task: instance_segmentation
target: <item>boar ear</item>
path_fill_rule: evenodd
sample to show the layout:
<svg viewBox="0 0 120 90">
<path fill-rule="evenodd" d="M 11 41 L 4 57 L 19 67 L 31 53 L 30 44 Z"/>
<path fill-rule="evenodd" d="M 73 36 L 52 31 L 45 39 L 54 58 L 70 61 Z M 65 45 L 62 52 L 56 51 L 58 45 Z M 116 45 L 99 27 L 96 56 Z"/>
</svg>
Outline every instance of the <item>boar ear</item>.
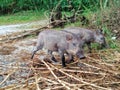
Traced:
<svg viewBox="0 0 120 90">
<path fill-rule="evenodd" d="M 70 35 L 66 35 L 66 40 L 69 41 L 73 39 L 74 38 Z"/>
</svg>

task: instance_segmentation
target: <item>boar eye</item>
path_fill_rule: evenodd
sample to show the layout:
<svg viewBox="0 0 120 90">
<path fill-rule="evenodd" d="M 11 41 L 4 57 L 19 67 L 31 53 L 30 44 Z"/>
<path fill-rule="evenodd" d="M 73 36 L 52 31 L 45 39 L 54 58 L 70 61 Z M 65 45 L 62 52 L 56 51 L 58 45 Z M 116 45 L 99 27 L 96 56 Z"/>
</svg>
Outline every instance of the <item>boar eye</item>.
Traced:
<svg viewBox="0 0 120 90">
<path fill-rule="evenodd" d="M 76 43 L 73 43 L 73 46 L 76 46 Z"/>
<path fill-rule="evenodd" d="M 103 36 L 101 39 L 102 40 L 104 40 Z"/>
</svg>

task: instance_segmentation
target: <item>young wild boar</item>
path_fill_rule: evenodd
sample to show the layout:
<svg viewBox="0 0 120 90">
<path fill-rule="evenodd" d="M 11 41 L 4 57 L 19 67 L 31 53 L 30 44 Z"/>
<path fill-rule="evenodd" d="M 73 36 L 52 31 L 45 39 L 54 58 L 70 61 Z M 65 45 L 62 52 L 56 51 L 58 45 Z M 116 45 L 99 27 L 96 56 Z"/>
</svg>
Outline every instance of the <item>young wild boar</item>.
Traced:
<svg viewBox="0 0 120 90">
<path fill-rule="evenodd" d="M 50 30 L 45 30 L 41 32 L 40 31 L 38 38 L 36 47 L 32 54 L 31 60 L 32 59 L 33 59 L 35 53 L 39 50 L 43 48 L 47 49 L 49 54 L 50 54 L 51 58 L 52 61 L 55 62 L 56 62 L 56 60 L 54 56 L 52 54 L 53 50 L 54 51 L 58 52 L 61 58 L 62 62 L 62 66 L 64 67 L 66 66 L 65 63 L 65 58 L 64 53 L 66 53 L 69 57 L 70 61 L 73 61 L 73 54 L 78 56 L 81 59 L 85 58 L 84 53 L 83 55 L 82 44 L 83 44 L 81 40 L 81 44 L 79 41 L 80 41 L 80 38 L 78 38 L 74 35 L 73 34 L 62 31 Z M 80 47 L 82 48 L 79 48 Z"/>
<path fill-rule="evenodd" d="M 78 27 L 68 27 L 70 28 L 65 28 L 64 31 L 66 31 L 76 34 L 80 39 L 81 37 L 84 42 L 84 44 L 87 44 L 90 54 L 91 52 L 91 43 L 94 42 L 99 43 L 102 47 L 106 47 L 107 45 L 106 46 L 106 41 L 104 36 L 102 32 L 102 30 L 91 31 L 91 30 L 86 29 Z"/>
</svg>

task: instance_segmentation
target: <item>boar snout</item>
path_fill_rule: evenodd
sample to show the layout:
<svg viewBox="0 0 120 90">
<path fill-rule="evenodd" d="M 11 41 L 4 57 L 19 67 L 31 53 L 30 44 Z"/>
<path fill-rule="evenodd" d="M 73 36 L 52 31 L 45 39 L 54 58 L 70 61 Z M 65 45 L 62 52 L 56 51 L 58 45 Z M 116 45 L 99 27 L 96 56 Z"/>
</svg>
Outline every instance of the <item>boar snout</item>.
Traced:
<svg viewBox="0 0 120 90">
<path fill-rule="evenodd" d="M 81 59 L 87 58 L 84 56 L 84 55 L 83 51 L 79 51 L 76 53 L 77 54 L 75 55 Z"/>
<path fill-rule="evenodd" d="M 87 58 L 83 55 L 80 55 L 79 57 L 80 59 L 84 59 Z"/>
<path fill-rule="evenodd" d="M 109 47 L 106 42 L 105 42 L 101 44 L 101 48 L 109 48 Z"/>
</svg>

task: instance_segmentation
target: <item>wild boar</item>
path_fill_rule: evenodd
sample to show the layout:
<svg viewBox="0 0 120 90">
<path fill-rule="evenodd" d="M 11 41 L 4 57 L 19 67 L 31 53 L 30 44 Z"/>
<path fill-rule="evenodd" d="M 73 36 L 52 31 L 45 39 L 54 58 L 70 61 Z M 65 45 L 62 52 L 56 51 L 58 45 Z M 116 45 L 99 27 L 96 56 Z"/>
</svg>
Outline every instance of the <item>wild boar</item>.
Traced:
<svg viewBox="0 0 120 90">
<path fill-rule="evenodd" d="M 68 54 L 71 62 L 73 59 L 73 55 L 76 55 L 81 59 L 85 58 L 82 47 L 82 43 L 83 45 L 82 40 L 80 44 L 79 40 L 80 42 L 80 38 L 77 38 L 75 34 L 74 36 L 73 34 L 62 31 L 52 30 L 45 30 L 41 32 L 40 31 L 38 38 L 36 47 L 33 52 L 32 55 L 31 59 L 33 59 L 35 53 L 39 50 L 43 48 L 47 49 L 49 54 L 50 54 L 51 58 L 52 61 L 55 62 L 56 62 L 56 60 L 52 53 L 52 52 L 56 51 L 54 52 L 58 52 L 61 58 L 62 62 L 62 66 L 64 67 L 66 66 L 65 62 L 65 58 L 64 53 Z M 79 48 L 80 47 L 82 48 Z"/>
<path fill-rule="evenodd" d="M 70 28 L 65 28 L 64 31 L 66 31 L 76 34 L 80 39 L 81 37 L 85 45 L 86 44 L 87 44 L 90 54 L 91 52 L 91 43 L 94 42 L 98 43 L 103 47 L 107 47 L 106 41 L 104 36 L 102 32 L 102 30 L 98 30 L 94 31 L 91 30 L 78 27 L 68 27 Z"/>
</svg>

